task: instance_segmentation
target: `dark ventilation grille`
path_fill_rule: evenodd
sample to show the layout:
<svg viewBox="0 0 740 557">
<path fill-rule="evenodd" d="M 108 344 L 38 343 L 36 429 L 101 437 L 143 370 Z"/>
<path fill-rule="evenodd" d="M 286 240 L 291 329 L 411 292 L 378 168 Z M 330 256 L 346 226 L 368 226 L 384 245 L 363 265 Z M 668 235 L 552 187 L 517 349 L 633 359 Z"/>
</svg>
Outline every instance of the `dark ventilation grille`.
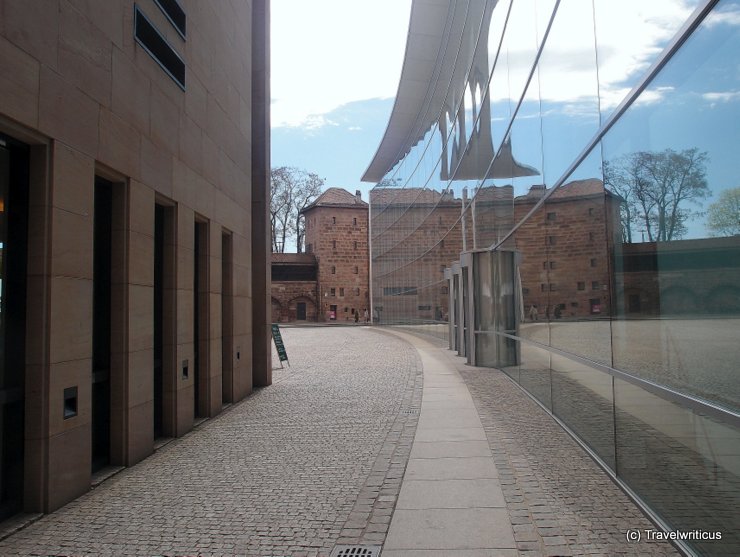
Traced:
<svg viewBox="0 0 740 557">
<path fill-rule="evenodd" d="M 185 88 L 185 64 L 177 53 L 145 16 L 137 6 L 135 8 L 135 36 L 136 40 L 184 91 Z"/>
<path fill-rule="evenodd" d="M 154 0 L 161 10 L 166 16 L 184 40 L 186 36 L 186 15 L 184 11 L 177 0 Z"/>
<path fill-rule="evenodd" d="M 333 550 L 330 557 L 379 557 L 381 546 L 379 545 L 338 545 Z"/>
</svg>

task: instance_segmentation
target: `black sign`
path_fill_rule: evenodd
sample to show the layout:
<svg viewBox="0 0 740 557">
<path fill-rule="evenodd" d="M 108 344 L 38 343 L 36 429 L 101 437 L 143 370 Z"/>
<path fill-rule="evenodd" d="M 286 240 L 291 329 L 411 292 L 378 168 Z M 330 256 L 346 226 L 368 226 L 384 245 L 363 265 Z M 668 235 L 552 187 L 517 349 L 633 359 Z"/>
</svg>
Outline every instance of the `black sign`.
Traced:
<svg viewBox="0 0 740 557">
<path fill-rule="evenodd" d="M 274 341 L 279 357 L 279 361 L 288 361 L 287 353 L 283 342 L 278 324 L 272 323 L 272 337 Z"/>
</svg>

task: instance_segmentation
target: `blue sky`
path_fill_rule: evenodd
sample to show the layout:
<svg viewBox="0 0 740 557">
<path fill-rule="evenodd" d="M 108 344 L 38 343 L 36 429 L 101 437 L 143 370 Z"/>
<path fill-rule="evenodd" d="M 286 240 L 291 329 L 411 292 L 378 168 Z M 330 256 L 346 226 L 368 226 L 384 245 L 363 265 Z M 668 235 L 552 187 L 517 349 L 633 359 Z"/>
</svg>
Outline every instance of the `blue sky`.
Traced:
<svg viewBox="0 0 740 557">
<path fill-rule="evenodd" d="M 411 0 L 324 0 L 309 2 L 302 0 L 273 0 L 271 7 L 272 166 L 294 166 L 326 178 L 326 187 L 343 187 L 352 192 L 361 188 L 364 200 L 371 185 L 361 183 L 360 178 L 369 164 L 381 140 L 390 115 L 400 76 L 407 37 Z"/>
<path fill-rule="evenodd" d="M 319 127 L 289 126 L 280 126 L 272 128 L 272 167 L 285 166 L 293 166 L 317 173 L 326 180 L 326 187 L 342 187 L 353 193 L 358 189 L 362 191 L 364 200 L 368 200 L 367 193 L 372 184 L 361 183 L 360 179 L 375 153 L 385 130 L 394 102 L 392 98 L 350 102 L 323 115 L 324 123 Z"/>
</svg>

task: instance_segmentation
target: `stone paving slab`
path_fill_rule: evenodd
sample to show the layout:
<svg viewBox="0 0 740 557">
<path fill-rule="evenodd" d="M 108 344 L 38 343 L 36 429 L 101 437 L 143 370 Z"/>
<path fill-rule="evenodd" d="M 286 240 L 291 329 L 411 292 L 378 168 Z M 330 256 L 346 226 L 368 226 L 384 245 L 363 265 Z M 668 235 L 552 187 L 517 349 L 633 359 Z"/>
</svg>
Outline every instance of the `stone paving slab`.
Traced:
<svg viewBox="0 0 740 557">
<path fill-rule="evenodd" d="M 505 508 L 467 508 L 463 509 L 435 509 L 413 510 L 397 509 L 394 514 L 393 521 L 398 526 L 390 531 L 384 546 L 383 557 L 387 557 L 389 550 L 406 549 L 427 549 L 432 548 L 444 550 L 505 548 L 516 548 L 515 541 L 510 527 L 508 513 Z"/>
<path fill-rule="evenodd" d="M 504 507 L 505 503 L 501 489 L 497 478 L 473 479 L 414 480 L 405 477 L 396 509 L 464 508 Z"/>
<path fill-rule="evenodd" d="M 409 460 L 405 480 L 436 480 L 459 479 L 486 479 L 499 477 L 494 463 L 489 457 L 470 457 L 466 458 L 448 458 L 414 459 Z"/>
</svg>

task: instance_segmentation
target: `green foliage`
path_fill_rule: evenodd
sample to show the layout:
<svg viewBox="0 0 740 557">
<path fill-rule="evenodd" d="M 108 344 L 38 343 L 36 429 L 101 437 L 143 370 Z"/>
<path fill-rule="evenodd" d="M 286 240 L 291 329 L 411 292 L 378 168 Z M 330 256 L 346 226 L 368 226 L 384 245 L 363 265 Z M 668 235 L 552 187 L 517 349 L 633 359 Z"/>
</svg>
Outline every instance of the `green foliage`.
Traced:
<svg viewBox="0 0 740 557">
<path fill-rule="evenodd" d="M 740 186 L 722 191 L 718 200 L 709 206 L 707 212 L 707 226 L 712 232 L 714 236 L 729 236 L 740 235 Z"/>
<path fill-rule="evenodd" d="M 709 196 L 710 192 L 706 179 L 707 153 L 691 148 L 679 152 L 669 149 L 659 152 L 642 151 L 631 153 L 604 163 L 605 186 L 623 199 L 621 210 L 622 237 L 624 242 L 632 242 L 632 230 L 641 230 L 646 234 L 648 242 L 681 239 L 687 232 L 686 222 L 702 214 L 686 204 L 701 205 L 701 200 Z"/>
</svg>

